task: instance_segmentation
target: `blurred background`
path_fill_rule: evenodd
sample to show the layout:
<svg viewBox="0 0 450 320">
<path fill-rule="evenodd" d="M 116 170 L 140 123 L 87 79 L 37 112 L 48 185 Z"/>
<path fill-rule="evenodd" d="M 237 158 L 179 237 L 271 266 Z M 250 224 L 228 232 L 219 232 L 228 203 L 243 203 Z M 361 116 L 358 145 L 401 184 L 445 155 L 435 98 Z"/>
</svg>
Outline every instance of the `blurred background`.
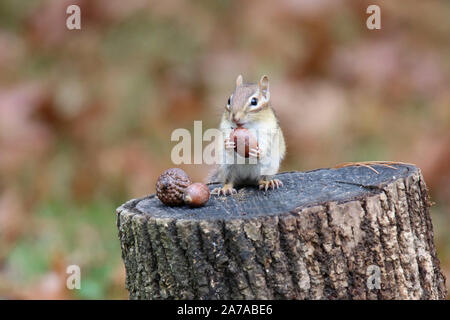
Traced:
<svg viewBox="0 0 450 320">
<path fill-rule="evenodd" d="M 202 120 L 204 129 L 218 126 L 220 116 L 240 72 L 246 81 L 256 81 L 264 74 L 270 75 L 272 100 L 287 139 L 288 151 L 282 170 L 310 170 L 349 161 L 390 160 L 414 163 L 421 168 L 435 204 L 431 209 L 438 253 L 444 272 L 450 278 L 450 1 L 414 1 L 266 0 L 234 1 L 52 0 L 45 1 L 1 0 L 0 5 L 0 298 L 119 299 L 128 297 L 124 285 L 125 276 L 117 234 L 115 208 L 130 199 L 154 193 L 156 178 L 164 170 L 172 166 L 169 153 L 176 143 L 169 140 L 175 128 L 193 129 L 193 120 Z M 66 267 L 72 263 L 81 266 L 81 290 L 66 290 Z M 81 30 L 66 29 L 66 7 L 74 3 L 81 7 Z M 366 9 L 371 3 L 381 6 L 381 30 L 368 30 Z M 202 181 L 210 168 L 199 165 L 187 165 L 183 167 L 195 181 Z"/>
</svg>

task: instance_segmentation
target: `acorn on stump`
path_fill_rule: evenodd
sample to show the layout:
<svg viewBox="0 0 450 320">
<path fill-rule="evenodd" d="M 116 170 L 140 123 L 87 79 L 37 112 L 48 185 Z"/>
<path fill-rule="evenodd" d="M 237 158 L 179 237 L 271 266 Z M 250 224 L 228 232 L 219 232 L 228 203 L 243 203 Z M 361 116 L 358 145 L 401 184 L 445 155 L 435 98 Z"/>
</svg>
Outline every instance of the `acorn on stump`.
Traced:
<svg viewBox="0 0 450 320">
<path fill-rule="evenodd" d="M 206 185 L 202 183 L 194 183 L 187 187 L 185 191 L 184 198 L 185 203 L 191 207 L 199 207 L 203 205 L 209 200 L 210 196 L 210 191 L 207 185 Z"/>
<path fill-rule="evenodd" d="M 192 182 L 187 174 L 182 169 L 178 168 L 172 168 L 163 172 L 159 177 L 156 184 L 156 194 L 159 200 L 166 205 L 171 206 L 178 206 L 184 204 L 184 193 L 187 187 L 192 184 Z"/>
</svg>

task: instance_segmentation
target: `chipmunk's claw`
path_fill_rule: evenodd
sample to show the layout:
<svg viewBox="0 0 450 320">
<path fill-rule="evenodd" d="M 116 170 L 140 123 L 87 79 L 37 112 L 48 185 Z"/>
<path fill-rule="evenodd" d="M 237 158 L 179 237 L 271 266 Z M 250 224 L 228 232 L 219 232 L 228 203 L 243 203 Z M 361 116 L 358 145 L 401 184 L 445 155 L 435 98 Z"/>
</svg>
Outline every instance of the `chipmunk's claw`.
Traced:
<svg viewBox="0 0 450 320">
<path fill-rule="evenodd" d="M 354 166 L 358 166 L 365 167 L 371 170 L 377 174 L 379 174 L 379 173 L 375 168 L 371 167 L 375 165 L 384 166 L 393 169 L 397 170 L 399 168 L 392 166 L 397 164 L 404 165 L 412 165 L 412 164 L 400 162 L 386 161 L 367 161 L 365 162 L 352 162 L 342 163 L 335 166 L 334 168 L 340 168 Z"/>
<path fill-rule="evenodd" d="M 280 188 L 283 186 L 283 182 L 278 179 L 273 179 L 271 180 L 261 180 L 259 183 L 259 190 L 262 190 L 267 191 L 268 189 L 272 189 L 272 190 Z"/>
<path fill-rule="evenodd" d="M 213 190 L 211 193 L 219 196 L 223 195 L 224 196 L 230 195 L 237 194 L 237 190 L 231 186 L 229 185 L 224 185 L 223 187 L 219 187 L 214 189 Z"/>
<path fill-rule="evenodd" d="M 259 148 L 257 147 L 255 148 L 250 149 L 249 154 L 249 156 L 254 158 L 259 159 L 261 155 L 261 152 Z"/>
<path fill-rule="evenodd" d="M 224 142 L 226 150 L 227 149 L 232 149 L 234 150 L 236 146 L 235 142 L 231 140 L 228 138 L 226 138 Z"/>
</svg>

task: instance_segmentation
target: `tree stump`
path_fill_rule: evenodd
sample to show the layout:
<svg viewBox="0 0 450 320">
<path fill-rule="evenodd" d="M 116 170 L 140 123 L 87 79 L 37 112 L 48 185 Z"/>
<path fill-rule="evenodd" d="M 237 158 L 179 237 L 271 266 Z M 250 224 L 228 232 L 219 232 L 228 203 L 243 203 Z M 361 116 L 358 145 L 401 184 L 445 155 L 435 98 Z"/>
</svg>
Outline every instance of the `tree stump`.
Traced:
<svg viewBox="0 0 450 320">
<path fill-rule="evenodd" d="M 164 206 L 154 195 L 129 201 L 117 209 L 117 223 L 123 258 L 126 268 L 126 286 L 132 299 L 446 299 L 445 278 L 441 272 L 433 239 L 433 228 L 429 212 L 430 202 L 425 183 L 419 169 L 408 165 L 396 165 L 397 170 L 382 166 L 374 166 L 379 175 L 365 167 L 354 166 L 337 169 L 321 169 L 308 172 L 287 172 L 276 175 L 285 184 L 282 189 L 266 192 L 250 187 L 241 188 L 237 195 L 225 197 L 212 196 L 206 206 L 198 208 Z M 211 190 L 218 184 L 209 184 Z"/>
</svg>

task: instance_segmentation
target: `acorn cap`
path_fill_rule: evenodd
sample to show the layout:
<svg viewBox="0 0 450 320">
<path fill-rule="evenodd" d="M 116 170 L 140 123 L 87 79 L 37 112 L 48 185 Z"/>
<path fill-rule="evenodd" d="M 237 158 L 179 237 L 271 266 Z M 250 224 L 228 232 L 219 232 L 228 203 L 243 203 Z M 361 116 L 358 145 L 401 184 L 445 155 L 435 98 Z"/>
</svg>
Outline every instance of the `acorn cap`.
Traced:
<svg viewBox="0 0 450 320">
<path fill-rule="evenodd" d="M 172 168 L 163 172 L 159 177 L 156 184 L 156 194 L 158 198 L 166 205 L 171 206 L 176 206 L 184 204 L 184 192 L 187 187 L 192 183 L 188 175 L 182 169 L 178 168 Z"/>
</svg>

